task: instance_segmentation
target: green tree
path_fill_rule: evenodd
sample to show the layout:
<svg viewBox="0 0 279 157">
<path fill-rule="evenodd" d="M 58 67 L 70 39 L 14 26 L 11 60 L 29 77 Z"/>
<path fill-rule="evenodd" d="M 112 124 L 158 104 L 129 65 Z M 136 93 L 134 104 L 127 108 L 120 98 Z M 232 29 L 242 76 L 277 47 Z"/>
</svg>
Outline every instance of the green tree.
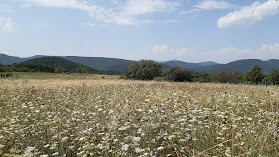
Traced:
<svg viewBox="0 0 279 157">
<path fill-rule="evenodd" d="M 236 83 L 240 82 L 241 78 L 240 74 L 239 73 L 235 71 L 229 70 L 228 71 L 222 70 L 223 71 L 219 71 L 213 74 L 212 79 L 213 82 L 228 83 Z"/>
<path fill-rule="evenodd" d="M 247 72 L 246 77 L 246 81 L 251 84 L 258 84 L 262 82 L 264 78 L 264 75 L 260 66 L 256 65 L 252 67 L 251 67 L 249 71 Z"/>
<path fill-rule="evenodd" d="M 129 67 L 129 71 L 127 75 L 128 77 L 129 78 L 143 80 L 151 80 L 155 77 L 159 76 L 160 75 L 160 71 L 162 67 L 162 65 L 158 63 L 151 60 L 141 60 L 138 62 L 136 62 L 130 65 Z"/>
<path fill-rule="evenodd" d="M 170 81 L 181 82 L 188 81 L 192 81 L 193 77 L 193 76 L 192 72 L 189 71 L 181 68 L 177 66 L 173 66 L 175 67 L 172 67 L 163 71 L 162 74 L 163 77 Z"/>
<path fill-rule="evenodd" d="M 272 84 L 277 85 L 279 84 L 279 68 L 276 68 L 272 69 L 270 76 L 270 80 Z"/>
<path fill-rule="evenodd" d="M 87 69 L 86 68 L 82 66 L 78 66 L 76 69 L 77 72 L 82 73 L 86 73 L 87 71 Z"/>
<path fill-rule="evenodd" d="M 57 66 L 59 67 L 55 67 L 54 71 L 56 72 L 54 73 L 61 73 L 69 71 L 65 68 L 61 66 Z"/>
<path fill-rule="evenodd" d="M 205 73 L 193 73 L 193 77 L 192 81 L 195 82 L 210 82 L 211 80 L 211 74 Z"/>
</svg>

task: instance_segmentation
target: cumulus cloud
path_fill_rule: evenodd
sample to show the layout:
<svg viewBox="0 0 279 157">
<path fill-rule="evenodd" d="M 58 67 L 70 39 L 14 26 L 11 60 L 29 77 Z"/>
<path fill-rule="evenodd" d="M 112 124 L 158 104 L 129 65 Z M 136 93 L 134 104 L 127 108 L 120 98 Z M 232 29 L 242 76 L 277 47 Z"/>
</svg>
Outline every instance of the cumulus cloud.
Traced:
<svg viewBox="0 0 279 157">
<path fill-rule="evenodd" d="M 222 28 L 231 26 L 235 25 L 244 26 L 248 26 L 252 25 L 256 22 L 261 20 L 266 17 L 275 15 L 276 14 L 279 12 L 279 1 L 277 0 L 268 0 L 267 2 L 263 3 L 258 2 L 258 1 L 249 6 L 246 6 L 239 10 L 228 14 L 225 16 L 220 18 L 217 22 L 219 28 Z"/>
<path fill-rule="evenodd" d="M 0 18 L 0 29 L 1 27 L 4 31 L 8 32 L 12 31 L 14 27 L 13 28 L 13 23 L 12 18 L 8 17 L 9 18 Z"/>
<path fill-rule="evenodd" d="M 261 46 L 257 49 L 241 49 L 232 47 L 226 48 L 222 48 L 209 51 L 202 52 L 198 52 L 191 49 L 187 48 L 176 49 L 170 48 L 166 45 L 155 45 L 152 49 L 150 53 L 150 51 L 148 52 L 142 53 L 140 58 L 151 59 L 159 61 L 173 60 L 175 59 L 188 62 L 195 62 L 214 61 L 220 63 L 226 63 L 237 60 L 244 59 L 259 59 L 263 60 L 274 59 L 278 59 L 279 57 L 279 43 L 275 43 L 274 45 L 263 45 Z"/>
<path fill-rule="evenodd" d="M 235 6 L 227 2 L 223 1 L 207 0 L 205 0 L 201 2 L 196 5 L 195 7 L 202 10 L 206 10 L 221 9 L 229 9 Z"/>
<path fill-rule="evenodd" d="M 213 50 L 208 52 L 204 52 L 202 55 L 203 57 L 208 59 L 209 60 L 215 61 L 221 63 L 226 63 L 237 60 L 242 59 L 259 59 L 263 60 L 274 59 L 278 59 L 279 57 L 279 43 L 275 43 L 274 45 L 262 45 L 260 48 L 256 49 L 248 49 L 230 48 L 224 48 Z"/>
<path fill-rule="evenodd" d="M 26 5 L 32 6 L 33 5 L 37 6 L 50 7 L 64 8 L 75 9 L 87 12 L 90 16 L 96 19 L 105 23 L 110 23 L 122 25 L 132 25 L 140 23 L 144 23 L 149 20 L 138 20 L 137 16 L 157 12 L 168 12 L 172 11 L 176 9 L 176 7 L 180 5 L 180 3 L 174 1 L 160 0 L 128 0 L 123 3 L 115 0 L 110 2 L 118 7 L 106 8 L 88 1 L 82 0 L 26 0 Z"/>
<path fill-rule="evenodd" d="M 177 49 L 170 48 L 166 45 L 156 45 L 152 48 L 151 52 L 149 51 L 144 52 L 141 54 L 141 58 L 156 60 L 161 61 L 172 60 L 176 59 L 181 60 L 187 61 L 186 60 L 190 62 L 198 61 L 199 58 L 194 58 L 196 57 L 194 51 L 191 51 L 193 50 L 187 48 Z"/>
</svg>

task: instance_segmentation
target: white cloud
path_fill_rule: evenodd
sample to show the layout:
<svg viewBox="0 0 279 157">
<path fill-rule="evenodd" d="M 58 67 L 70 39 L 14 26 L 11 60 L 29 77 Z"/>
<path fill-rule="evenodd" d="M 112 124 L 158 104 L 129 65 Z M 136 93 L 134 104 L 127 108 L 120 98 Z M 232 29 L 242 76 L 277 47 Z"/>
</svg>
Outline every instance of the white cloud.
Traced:
<svg viewBox="0 0 279 157">
<path fill-rule="evenodd" d="M 170 53 L 168 52 L 172 50 L 169 50 L 168 46 L 166 45 L 157 45 L 152 48 L 152 53 L 156 55 L 164 54 L 165 53 Z"/>
<path fill-rule="evenodd" d="M 126 15 L 139 15 L 146 14 L 154 12 L 169 12 L 175 10 L 176 7 L 180 5 L 180 3 L 176 2 L 168 2 L 164 0 L 128 0 L 127 3 L 128 4 L 124 7 L 123 12 Z"/>
<path fill-rule="evenodd" d="M 235 6 L 227 2 L 223 1 L 207 0 L 205 0 L 201 2 L 196 5 L 195 7 L 202 10 L 206 10 L 221 9 L 229 9 Z"/>
<path fill-rule="evenodd" d="M 262 47 L 258 50 L 256 50 L 256 54 L 258 54 L 261 58 L 266 59 L 278 59 L 279 57 L 279 43 L 275 43 L 274 45 L 266 45 L 260 46 Z"/>
<path fill-rule="evenodd" d="M 4 31 L 8 32 L 12 31 L 14 27 L 13 24 L 12 18 L 8 17 L 9 18 L 4 19 L 6 18 L 0 18 L 0 29 L 1 27 Z"/>
<path fill-rule="evenodd" d="M 198 61 L 198 58 L 195 58 L 195 52 L 190 49 L 186 48 L 178 49 L 178 50 L 170 48 L 166 45 L 155 45 L 152 49 L 151 53 L 150 51 L 143 52 L 141 53 L 141 57 L 137 57 L 139 58 L 150 59 L 160 61 L 172 60 L 176 59 L 181 60 L 192 62 Z"/>
<path fill-rule="evenodd" d="M 275 43 L 274 45 L 263 45 L 259 48 L 254 50 L 252 49 L 241 49 L 232 47 L 226 48 L 222 48 L 214 50 L 202 52 L 198 52 L 188 48 L 174 49 L 170 48 L 166 45 L 157 45 L 153 47 L 151 52 L 143 52 L 139 58 L 150 59 L 160 61 L 173 60 L 175 59 L 188 62 L 195 62 L 214 61 L 220 63 L 226 63 L 237 60 L 244 59 L 259 59 L 263 60 L 274 59 L 278 59 L 279 57 L 279 43 Z"/>
<path fill-rule="evenodd" d="M 229 27 L 230 26 L 234 25 L 245 26 L 249 26 L 255 23 L 256 22 L 261 20 L 266 17 L 275 15 L 276 14 L 279 12 L 279 1 L 277 0 L 269 0 L 266 2 L 261 4 L 260 2 L 256 2 L 249 6 L 246 6 L 239 10 L 228 14 L 225 16 L 220 18 L 217 22 L 219 28 Z"/>
<path fill-rule="evenodd" d="M 225 48 L 214 50 L 208 52 L 204 52 L 202 56 L 208 59 L 209 60 L 216 61 L 222 63 L 226 63 L 237 60 L 242 59 L 259 59 L 263 60 L 274 59 L 278 59 L 279 57 L 279 43 L 275 43 L 274 45 L 262 45 L 259 49 L 253 50 L 254 49 L 249 49 L 229 48 Z"/>
<path fill-rule="evenodd" d="M 204 10 L 213 10 L 230 9 L 236 7 L 236 6 L 228 2 L 224 1 L 208 0 L 204 0 L 200 2 L 196 5 L 194 7 L 192 10 L 184 11 L 179 12 L 179 14 L 195 14 L 194 18 L 195 18 L 200 15 L 199 14 L 199 13 Z"/>
<path fill-rule="evenodd" d="M 117 7 L 111 8 L 106 8 L 99 5 L 94 4 L 84 0 L 27 0 L 27 3 L 24 4 L 28 6 L 36 5 L 34 6 L 52 7 L 63 8 L 76 9 L 84 11 L 88 13 L 91 17 L 96 19 L 105 23 L 110 23 L 122 25 L 134 25 L 139 23 L 143 23 L 150 20 L 139 20 L 137 15 L 142 15 L 157 12 L 168 12 L 172 11 L 176 9 L 176 7 L 180 5 L 180 3 L 172 1 L 162 0 L 128 0 L 123 3 L 115 0 L 111 1 L 112 4 L 117 5 Z"/>
</svg>

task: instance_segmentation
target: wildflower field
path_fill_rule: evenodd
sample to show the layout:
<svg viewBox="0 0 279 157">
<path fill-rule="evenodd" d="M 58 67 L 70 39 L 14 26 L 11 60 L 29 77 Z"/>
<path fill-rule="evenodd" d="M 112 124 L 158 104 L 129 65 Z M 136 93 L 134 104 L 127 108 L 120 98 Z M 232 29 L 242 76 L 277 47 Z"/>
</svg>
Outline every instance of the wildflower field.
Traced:
<svg viewBox="0 0 279 157">
<path fill-rule="evenodd" d="M 91 79 L 91 77 L 79 79 L 75 76 L 75 80 L 69 77 L 50 78 L 52 77 L 4 79 L 0 79 L 0 156 L 6 157 L 11 156 L 29 157 L 34 156 L 44 157 L 61 156 L 139 156 L 165 156 L 274 156 L 279 156 L 279 88 L 275 86 L 261 86 L 193 83 L 179 83 L 134 81 L 102 78 Z"/>
</svg>

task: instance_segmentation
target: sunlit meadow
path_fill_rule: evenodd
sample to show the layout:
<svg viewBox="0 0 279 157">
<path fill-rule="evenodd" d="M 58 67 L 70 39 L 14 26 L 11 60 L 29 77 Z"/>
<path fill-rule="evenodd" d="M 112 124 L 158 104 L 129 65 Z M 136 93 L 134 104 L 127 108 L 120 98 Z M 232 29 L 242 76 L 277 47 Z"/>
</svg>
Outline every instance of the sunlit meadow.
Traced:
<svg viewBox="0 0 279 157">
<path fill-rule="evenodd" d="M 12 79 L 0 79 L 0 156 L 19 156 L 26 157 L 37 156 L 41 157 L 64 156 L 77 156 L 81 157 L 96 156 L 172 156 L 279 156 L 279 88 L 275 86 L 262 86 L 215 84 L 155 82 L 134 81 L 96 77 L 88 77 L 72 78 L 65 75 L 67 77 L 43 77 L 39 78 L 33 77 L 24 77 Z"/>
</svg>

